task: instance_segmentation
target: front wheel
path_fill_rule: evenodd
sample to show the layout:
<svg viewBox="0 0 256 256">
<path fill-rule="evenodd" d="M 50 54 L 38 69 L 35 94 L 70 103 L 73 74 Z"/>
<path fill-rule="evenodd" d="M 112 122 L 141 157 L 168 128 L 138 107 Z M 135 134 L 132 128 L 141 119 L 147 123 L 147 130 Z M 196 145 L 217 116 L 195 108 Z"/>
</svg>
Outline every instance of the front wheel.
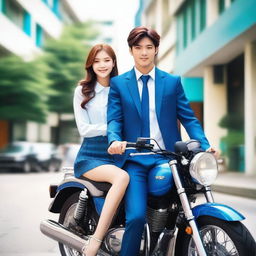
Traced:
<svg viewBox="0 0 256 256">
<path fill-rule="evenodd" d="M 242 223 L 237 221 L 229 222 L 212 217 L 208 216 L 201 216 L 197 221 L 201 236 L 207 255 L 212 256 L 243 256 L 256 255 L 256 244 L 253 238 L 247 229 Z M 196 249 L 195 244 L 191 236 L 186 234 L 184 230 L 180 230 L 177 237 L 176 243 L 175 256 L 197 256 L 199 255 Z"/>
</svg>

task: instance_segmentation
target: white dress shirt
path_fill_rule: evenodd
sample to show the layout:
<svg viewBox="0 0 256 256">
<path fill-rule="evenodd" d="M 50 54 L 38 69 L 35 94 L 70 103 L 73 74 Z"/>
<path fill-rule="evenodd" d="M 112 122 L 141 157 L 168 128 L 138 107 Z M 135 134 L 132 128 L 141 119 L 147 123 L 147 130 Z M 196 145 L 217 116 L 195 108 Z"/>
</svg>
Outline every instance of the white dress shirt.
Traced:
<svg viewBox="0 0 256 256">
<path fill-rule="evenodd" d="M 156 114 L 155 107 L 155 66 L 147 75 L 151 76 L 150 77 L 147 84 L 149 93 L 149 97 L 150 121 L 150 137 L 156 140 L 161 148 L 165 150 L 165 147 L 161 132 L 159 126 Z M 142 94 L 143 83 L 140 77 L 143 75 L 139 70 L 134 67 L 135 72 L 137 81 L 140 98 L 141 100 Z M 155 146 L 156 144 L 155 142 L 151 141 Z M 157 148 L 156 146 L 154 147 Z"/>
<path fill-rule="evenodd" d="M 109 90 L 109 87 L 105 87 L 97 82 L 95 88 L 95 97 L 88 102 L 85 106 L 85 109 L 80 106 L 85 96 L 82 94 L 82 86 L 77 86 L 74 93 L 73 104 L 75 118 L 77 126 L 80 136 L 85 137 L 106 136 L 107 132 L 107 106 Z"/>
</svg>

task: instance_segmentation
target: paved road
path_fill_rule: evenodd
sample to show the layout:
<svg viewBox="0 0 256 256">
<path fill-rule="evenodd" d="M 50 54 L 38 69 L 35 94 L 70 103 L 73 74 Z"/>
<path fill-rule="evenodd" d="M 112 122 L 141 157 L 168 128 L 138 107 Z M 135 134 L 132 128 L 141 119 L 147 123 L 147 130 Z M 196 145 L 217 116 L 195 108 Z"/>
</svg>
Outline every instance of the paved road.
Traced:
<svg viewBox="0 0 256 256">
<path fill-rule="evenodd" d="M 15 173 L 17 174 L 0 174 L 0 200 L 1 204 L 0 219 L 0 256 L 55 256 L 59 255 L 56 244 L 55 242 L 42 235 L 39 229 L 40 221 L 46 218 L 56 218 L 55 214 L 50 214 L 47 210 L 51 200 L 49 199 L 48 186 L 52 180 L 56 179 L 56 174 L 52 173 L 43 173 L 21 174 Z"/>
<path fill-rule="evenodd" d="M 47 218 L 57 219 L 56 214 L 50 214 L 47 210 L 51 200 L 48 195 L 48 185 L 52 182 L 60 180 L 61 174 L 49 173 L 40 173 L 22 174 L 17 173 L 13 174 L 0 174 L 0 201 L 1 205 L 0 212 L 0 256 L 59 256 L 58 249 L 56 242 L 53 241 L 41 234 L 39 227 L 40 221 Z M 235 208 L 247 217 L 244 223 L 256 239 L 256 225 L 255 221 L 256 205 L 256 200 L 215 193 L 216 202 L 224 203 Z"/>
</svg>

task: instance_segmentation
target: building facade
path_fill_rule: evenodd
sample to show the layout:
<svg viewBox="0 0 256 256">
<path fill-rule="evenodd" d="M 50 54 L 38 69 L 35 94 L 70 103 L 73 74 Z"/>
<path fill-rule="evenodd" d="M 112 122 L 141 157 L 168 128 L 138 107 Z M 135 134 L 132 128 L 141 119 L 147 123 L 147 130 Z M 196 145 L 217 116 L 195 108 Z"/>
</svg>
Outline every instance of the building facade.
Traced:
<svg viewBox="0 0 256 256">
<path fill-rule="evenodd" d="M 64 0 L 35 0 L 31 1 L 23 0 L 0 0 L 0 58 L 11 54 L 19 56 L 25 60 L 31 60 L 35 56 L 43 52 L 43 47 L 45 39 L 50 38 L 58 38 L 60 35 L 64 24 L 68 24 L 80 21 L 80 20 L 72 6 L 72 1 Z M 0 119 L 0 129 L 1 133 L 0 140 L 0 148 L 9 142 L 10 137 L 14 140 L 43 141 L 50 142 L 54 130 L 58 126 L 57 115 L 53 113 L 50 113 L 45 124 L 39 124 L 35 122 L 17 122 L 11 127 L 9 122 Z"/>
<path fill-rule="evenodd" d="M 256 120 L 255 116 L 256 108 L 255 98 L 256 94 L 256 6 L 256 0 L 152 0 L 143 1 L 144 9 L 141 16 L 141 24 L 155 28 L 161 34 L 161 45 L 157 61 L 159 67 L 169 72 L 183 76 L 183 86 L 192 106 L 203 125 L 207 136 L 214 147 L 219 148 L 226 159 L 228 169 L 254 174 L 256 173 Z"/>
<path fill-rule="evenodd" d="M 29 59 L 33 58 L 33 55 L 41 52 L 41 48 L 43 45 L 45 38 L 49 37 L 52 38 L 58 38 L 61 32 L 63 25 L 70 22 L 79 21 L 73 10 L 71 5 L 67 1 L 53 0 L 36 0 L 32 1 L 20 0 L 0 0 L 0 28 L 2 32 L 0 36 L 0 56 L 12 53 L 25 59 Z"/>
</svg>

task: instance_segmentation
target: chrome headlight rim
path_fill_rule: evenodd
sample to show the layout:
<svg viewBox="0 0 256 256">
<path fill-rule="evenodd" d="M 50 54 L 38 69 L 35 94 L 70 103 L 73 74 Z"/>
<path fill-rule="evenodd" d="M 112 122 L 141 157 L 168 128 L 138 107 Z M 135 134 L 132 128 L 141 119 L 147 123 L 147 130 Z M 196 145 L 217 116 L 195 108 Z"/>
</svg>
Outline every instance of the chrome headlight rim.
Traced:
<svg viewBox="0 0 256 256">
<path fill-rule="evenodd" d="M 195 180 L 199 184 L 204 186 L 208 186 L 212 185 L 215 181 L 218 173 L 218 168 L 217 161 L 213 154 L 208 152 L 201 152 L 197 154 L 196 154 L 192 160 L 191 161 L 189 169 L 190 174 Z M 206 160 L 211 161 L 212 166 L 209 166 L 212 168 L 200 168 L 200 164 L 207 164 Z M 211 175 L 209 178 L 209 174 Z M 204 161 L 206 162 L 201 162 Z"/>
</svg>

